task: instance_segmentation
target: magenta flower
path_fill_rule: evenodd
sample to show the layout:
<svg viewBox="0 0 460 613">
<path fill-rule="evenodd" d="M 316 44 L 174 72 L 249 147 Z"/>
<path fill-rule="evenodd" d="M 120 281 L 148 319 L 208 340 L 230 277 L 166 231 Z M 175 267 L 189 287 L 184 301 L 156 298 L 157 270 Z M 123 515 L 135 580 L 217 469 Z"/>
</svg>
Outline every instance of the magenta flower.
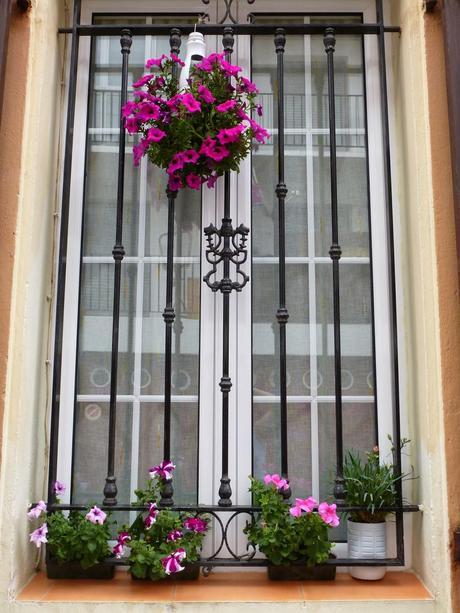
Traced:
<svg viewBox="0 0 460 613">
<path fill-rule="evenodd" d="M 166 133 L 162 130 L 156 127 L 153 127 L 148 130 L 146 141 L 149 143 L 152 142 L 159 142 L 164 138 L 166 137 Z"/>
<path fill-rule="evenodd" d="M 145 153 L 148 148 L 148 142 L 144 139 L 145 140 L 141 140 L 139 144 L 133 146 L 134 165 L 137 166 L 139 165 L 141 159 Z"/>
<path fill-rule="evenodd" d="M 139 130 L 139 125 L 137 119 L 134 117 L 129 117 L 125 119 L 125 127 L 128 133 L 131 134 L 137 133 Z"/>
<path fill-rule="evenodd" d="M 232 65 L 226 61 L 227 60 L 222 59 L 221 64 L 222 68 L 227 75 L 230 76 L 237 76 L 238 72 L 242 72 L 242 68 L 238 66 L 234 65 Z"/>
<path fill-rule="evenodd" d="M 222 145 L 230 143 L 236 142 L 239 138 L 244 129 L 244 125 L 238 124 L 237 126 L 230 128 L 224 128 L 219 131 L 217 135 L 217 139 L 219 140 Z"/>
<path fill-rule="evenodd" d="M 168 556 L 161 559 L 165 574 L 169 575 L 184 570 L 185 567 L 179 564 L 186 558 L 186 551 L 182 548 L 180 548 Z"/>
<path fill-rule="evenodd" d="M 236 100 L 232 99 L 230 99 L 220 104 L 215 107 L 217 111 L 223 113 L 228 111 L 234 108 L 236 104 Z"/>
<path fill-rule="evenodd" d="M 217 62 L 221 63 L 225 56 L 225 53 L 221 52 L 223 53 L 211 53 L 208 57 L 207 59 L 213 64 L 216 62 Z"/>
<path fill-rule="evenodd" d="M 205 102 L 209 104 L 215 102 L 215 98 L 208 88 L 207 87 L 203 85 L 199 85 L 198 89 L 198 93 L 199 95 L 203 100 Z"/>
<path fill-rule="evenodd" d="M 100 509 L 96 506 L 95 506 L 91 508 L 91 510 L 86 514 L 85 518 L 92 523 L 102 525 L 104 522 L 106 518 L 106 513 Z"/>
<path fill-rule="evenodd" d="M 185 163 L 195 163 L 198 161 L 199 157 L 199 153 L 193 149 L 189 149 L 182 152 L 182 158 Z"/>
<path fill-rule="evenodd" d="M 56 496 L 63 496 L 66 490 L 66 485 L 63 483 L 57 480 L 54 485 L 54 491 Z"/>
<path fill-rule="evenodd" d="M 149 471 L 150 478 L 153 478 L 155 476 L 159 477 L 164 480 L 172 480 L 172 473 L 176 466 L 170 461 L 163 461 L 158 465 L 150 468 Z"/>
<path fill-rule="evenodd" d="M 258 89 L 254 83 L 248 79 L 244 77 L 240 78 L 242 85 L 240 86 L 242 90 L 243 91 L 244 91 L 248 93 L 258 93 Z"/>
<path fill-rule="evenodd" d="M 182 95 L 180 101 L 185 108 L 191 113 L 193 113 L 201 110 L 201 105 L 199 101 L 197 101 L 191 93 L 187 93 Z"/>
<path fill-rule="evenodd" d="M 289 483 L 286 479 L 282 478 L 281 478 L 279 474 L 275 474 L 271 475 L 267 474 L 264 478 L 264 482 L 266 485 L 273 484 L 279 490 L 288 490 L 289 488 Z"/>
<path fill-rule="evenodd" d="M 329 505 L 327 502 L 322 502 L 318 508 L 318 512 L 320 516 L 324 522 L 332 527 L 336 527 L 339 525 L 340 521 L 336 511 L 337 506 L 334 504 Z"/>
<path fill-rule="evenodd" d="M 290 514 L 295 517 L 300 517 L 302 512 L 303 511 L 307 513 L 311 513 L 318 504 L 316 500 L 312 497 L 308 497 L 310 498 L 304 499 L 296 498 L 295 505 L 294 507 L 290 508 Z"/>
<path fill-rule="evenodd" d="M 157 105 L 149 102 L 144 102 L 139 108 L 139 112 L 137 113 L 136 118 L 141 121 L 147 122 L 148 121 L 154 121 L 158 119 L 160 114 L 160 110 Z"/>
<path fill-rule="evenodd" d="M 168 185 L 168 189 L 172 191 L 177 191 L 182 188 L 183 188 L 183 184 L 181 179 L 177 174 L 173 174 L 169 176 Z"/>
<path fill-rule="evenodd" d="M 195 65 L 195 68 L 204 72 L 211 72 L 213 68 L 212 62 L 207 58 L 203 58 L 200 62 Z"/>
<path fill-rule="evenodd" d="M 183 534 L 180 530 L 172 530 L 167 536 L 167 540 L 168 542 L 172 542 L 178 540 L 182 538 Z"/>
<path fill-rule="evenodd" d="M 170 174 L 174 174 L 177 170 L 181 170 L 184 166 L 185 163 L 184 156 L 183 152 L 178 152 L 180 153 L 175 154 L 172 159 L 167 169 L 167 173 Z M 153 472 L 154 467 L 149 470 Z M 153 475 L 151 475 L 152 479 Z"/>
<path fill-rule="evenodd" d="M 187 184 L 190 188 L 195 190 L 199 190 L 201 186 L 201 180 L 200 178 L 197 174 L 193 173 L 189 173 L 191 174 L 186 175 L 185 179 Z"/>
<path fill-rule="evenodd" d="M 207 180 L 206 183 L 207 187 L 212 189 L 217 181 L 217 176 L 215 175 L 210 175 Z"/>
<path fill-rule="evenodd" d="M 202 145 L 200 149 L 200 153 L 205 155 L 210 158 L 218 162 L 227 157 L 230 153 L 228 149 L 222 146 L 217 144 L 215 140 L 208 137 L 204 140 Z"/>
<path fill-rule="evenodd" d="M 121 558 L 123 553 L 124 547 L 125 546 L 127 542 L 131 540 L 131 538 L 128 532 L 121 532 L 118 536 L 117 542 L 112 551 L 115 556 L 117 559 Z"/>
<path fill-rule="evenodd" d="M 145 65 L 146 68 L 151 68 L 152 66 L 161 67 L 162 61 L 168 57 L 164 54 L 162 54 L 162 56 L 158 58 L 154 58 L 148 59 Z"/>
<path fill-rule="evenodd" d="M 170 56 L 173 61 L 173 62 L 178 63 L 181 67 L 185 66 L 185 63 L 176 55 L 172 53 L 171 54 Z"/>
<path fill-rule="evenodd" d="M 145 85 L 150 81 L 151 81 L 154 76 L 153 74 L 144 74 L 139 80 L 132 84 L 133 88 L 139 88 Z"/>
<path fill-rule="evenodd" d="M 237 117 L 242 120 L 249 120 L 249 116 L 246 113 L 242 107 L 237 107 L 236 112 Z"/>
<path fill-rule="evenodd" d="M 189 518 L 184 521 L 184 527 L 189 530 L 197 533 L 201 533 L 207 531 L 207 522 L 199 518 Z"/>
<path fill-rule="evenodd" d="M 123 118 L 125 118 L 129 116 L 133 112 L 136 107 L 136 102 L 132 101 L 129 101 L 123 106 L 121 114 Z"/>
<path fill-rule="evenodd" d="M 269 132 L 263 128 L 253 120 L 249 118 L 249 122 L 254 134 L 254 138 L 260 143 L 264 143 L 266 139 L 270 136 Z"/>
<path fill-rule="evenodd" d="M 32 508 L 27 514 L 28 519 L 31 520 L 38 519 L 42 513 L 46 513 L 47 509 L 46 503 L 42 500 L 40 500 L 35 507 Z"/>
<path fill-rule="evenodd" d="M 144 523 L 146 530 L 150 529 L 152 525 L 156 522 L 157 516 L 159 512 L 155 503 L 149 503 L 148 514 L 146 518 L 144 519 Z"/>
<path fill-rule="evenodd" d="M 30 534 L 30 542 L 33 542 L 39 549 L 42 543 L 47 543 L 47 539 L 46 536 L 48 532 L 47 524 L 45 523 Z"/>
<path fill-rule="evenodd" d="M 256 106 L 256 110 L 259 117 L 260 115 L 260 118 L 263 114 L 263 110 L 261 104 L 257 104 Z"/>
</svg>

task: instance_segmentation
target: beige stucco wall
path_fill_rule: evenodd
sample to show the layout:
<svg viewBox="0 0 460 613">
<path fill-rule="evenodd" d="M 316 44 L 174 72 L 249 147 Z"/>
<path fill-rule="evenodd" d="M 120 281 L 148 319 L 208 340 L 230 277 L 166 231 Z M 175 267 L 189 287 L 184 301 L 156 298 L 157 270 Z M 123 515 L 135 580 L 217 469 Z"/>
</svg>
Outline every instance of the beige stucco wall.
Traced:
<svg viewBox="0 0 460 613">
<path fill-rule="evenodd" d="M 437 612 L 447 613 L 451 610 L 450 595 L 449 519 L 443 511 L 447 506 L 448 493 L 443 412 L 452 406 L 454 393 L 451 378 L 445 376 L 449 367 L 454 368 L 460 344 L 452 345 L 449 361 L 445 352 L 445 337 L 457 333 L 455 316 L 449 323 L 450 329 L 446 331 L 445 318 L 455 307 L 455 298 L 446 301 L 446 292 L 450 296 L 453 281 L 447 269 L 454 238 L 449 230 L 452 211 L 450 187 L 443 163 L 448 157 L 448 127 L 445 120 L 443 89 L 442 52 L 430 60 L 426 49 L 442 51 L 439 24 L 427 23 L 419 0 L 394 0 L 392 22 L 402 24 L 402 36 L 392 35 L 394 59 L 393 88 L 397 102 L 395 120 L 397 138 L 394 142 L 399 233 L 398 247 L 401 270 L 402 331 L 406 350 L 403 405 L 408 415 L 409 433 L 414 442 L 413 460 L 420 477 L 414 485 L 413 500 L 424 504 L 424 513 L 414 519 L 413 566 L 437 597 Z M 0 348 L 7 365 L 0 481 L 0 609 L 30 577 L 34 562 L 34 549 L 28 542 L 28 527 L 24 513 L 28 502 L 43 495 L 45 480 L 46 425 L 49 402 L 49 379 L 46 363 L 48 344 L 52 266 L 53 259 L 54 209 L 56 205 L 60 106 L 61 52 L 56 31 L 62 17 L 63 4 L 54 0 L 35 0 L 26 32 L 16 37 L 13 29 L 9 67 L 9 84 L 13 83 L 19 72 L 25 81 L 25 109 L 16 106 L 17 132 L 20 136 L 20 172 L 16 193 L 9 196 L 8 206 L 15 196 L 18 205 L 11 307 L 10 311 L 8 350 Z M 14 609 L 57 611 L 62 608 L 19 603 L 10 605 Z M 394 607 L 380 604 L 372 610 L 410 610 L 407 605 Z M 434 103 L 440 105 L 444 120 L 435 124 Z M 28 57 L 19 67 L 15 50 L 22 50 Z M 71 607 L 80 611 L 96 610 L 91 604 Z M 329 605 L 318 604 L 308 610 L 332 610 Z M 432 610 L 427 603 L 417 610 Z M 9 112 L 14 117 L 14 99 Z"/>
<path fill-rule="evenodd" d="M 27 542 L 29 527 L 24 517 L 24 511 L 32 499 L 43 496 L 45 477 L 45 439 L 49 386 L 49 380 L 46 363 L 50 329 L 51 287 L 56 197 L 58 129 L 61 123 L 60 92 L 61 72 L 57 28 L 62 19 L 58 19 L 58 3 L 54 0 L 34 0 L 32 9 L 28 15 L 14 15 L 8 52 L 2 136 L 2 161 L 3 185 L 8 186 L 8 193 L 2 192 L 2 216 L 8 208 L 15 217 L 15 240 L 8 243 L 14 263 L 9 315 L 2 315 L 9 326 L 9 338 L 1 337 L 9 343 L 0 347 L 2 358 L 8 356 L 5 384 L 0 483 L 0 597 L 3 601 L 14 593 L 30 577 L 35 561 L 35 553 Z M 7 285 L 1 291 L 9 294 Z"/>
</svg>

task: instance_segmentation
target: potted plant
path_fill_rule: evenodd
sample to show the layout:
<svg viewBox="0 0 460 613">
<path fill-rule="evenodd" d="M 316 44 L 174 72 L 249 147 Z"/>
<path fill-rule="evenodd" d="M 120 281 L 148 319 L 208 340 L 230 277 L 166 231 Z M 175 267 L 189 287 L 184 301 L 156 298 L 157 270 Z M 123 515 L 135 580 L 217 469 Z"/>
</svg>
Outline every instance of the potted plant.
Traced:
<svg viewBox="0 0 460 613">
<path fill-rule="evenodd" d="M 252 478 L 250 490 L 253 494 L 255 505 L 261 507 L 261 511 L 255 515 L 252 522 L 245 529 L 250 544 L 257 547 L 269 559 L 268 575 L 271 580 L 291 580 L 308 579 L 331 580 L 335 578 L 336 566 L 323 564 L 327 559 L 335 557 L 331 554 L 332 544 L 329 539 L 328 528 L 339 526 L 339 519 L 336 512 L 336 505 L 325 502 L 319 503 L 312 497 L 304 499 L 296 498 L 295 504 L 290 507 L 284 499 L 282 493 L 288 486 L 287 481 L 276 475 L 265 475 L 263 482 Z"/>
<path fill-rule="evenodd" d="M 48 578 L 57 579 L 77 579 L 81 578 L 110 579 L 114 574 L 114 566 L 106 563 L 105 559 L 109 557 L 111 553 L 108 543 L 110 536 L 110 527 L 106 513 L 95 505 L 86 512 L 72 511 L 68 513 L 60 511 L 48 512 L 45 501 L 39 501 L 28 513 L 29 520 L 33 521 L 39 519 L 43 520 L 42 525 L 30 534 L 30 539 L 39 549 L 45 542 L 47 547 L 46 566 Z M 55 489 L 57 494 L 65 492 L 65 487 L 61 482 L 56 482 Z"/>
<path fill-rule="evenodd" d="M 381 509 L 394 506 L 397 501 L 397 495 L 396 484 L 407 476 L 398 473 L 394 464 L 381 462 L 378 446 L 369 451 L 364 462 L 357 452 L 349 451 L 345 455 L 344 466 L 345 498 L 344 503 L 348 506 L 361 506 L 362 510 L 350 512 L 347 523 L 348 545 L 348 554 L 350 558 L 383 559 L 387 557 L 386 548 L 386 519 L 390 512 Z M 357 579 L 370 580 L 378 580 L 383 578 L 386 572 L 386 567 L 354 566 L 349 569 L 350 575 Z M 401 440 L 401 450 L 410 442 L 406 439 Z"/>
<path fill-rule="evenodd" d="M 140 139 L 133 149 L 135 166 L 145 154 L 153 164 L 165 169 L 169 177 L 168 188 L 172 193 L 186 187 L 198 190 L 204 182 L 209 187 L 213 187 L 218 177 L 230 170 L 238 171 L 240 162 L 250 153 L 253 139 L 263 143 L 269 134 L 252 117 L 253 111 L 262 116 L 262 107 L 254 102 L 258 90 L 250 80 L 240 75 L 242 69 L 227 62 L 222 54 L 213 53 L 190 68 L 186 89 L 181 89 L 174 72 L 178 64 L 184 66 L 183 61 L 174 54 L 149 59 L 145 66 L 152 70 L 132 85 L 135 90 L 134 99 L 127 102 L 122 111 L 127 132 L 140 135 Z"/>
<path fill-rule="evenodd" d="M 198 517 L 188 513 L 181 513 L 157 506 L 164 482 L 171 479 L 174 466 L 171 462 L 163 462 L 159 465 L 150 468 L 146 489 L 136 490 L 137 504 L 146 505 L 146 510 L 140 513 L 130 527 L 125 529 L 119 534 L 118 541 L 113 550 L 116 557 L 121 558 L 125 547 L 129 545 L 129 554 L 127 559 L 132 579 L 163 580 L 170 578 L 177 579 L 197 579 L 199 575 L 199 565 L 195 563 L 199 559 L 202 542 L 208 529 L 209 518 L 205 516 Z"/>
</svg>

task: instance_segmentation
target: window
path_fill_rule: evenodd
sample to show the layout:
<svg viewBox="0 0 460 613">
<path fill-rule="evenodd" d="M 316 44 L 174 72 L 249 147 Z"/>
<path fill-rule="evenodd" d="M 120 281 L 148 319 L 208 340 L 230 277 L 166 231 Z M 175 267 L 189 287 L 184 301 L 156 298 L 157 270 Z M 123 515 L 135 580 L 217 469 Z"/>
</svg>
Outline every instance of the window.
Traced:
<svg viewBox="0 0 460 613">
<path fill-rule="evenodd" d="M 318 26 L 318 30 L 288 32 L 284 56 L 284 154 L 286 183 L 285 230 L 280 234 L 277 196 L 279 144 L 277 57 L 272 34 L 244 31 L 235 37 L 234 59 L 257 82 L 264 111 L 263 124 L 272 135 L 230 178 L 230 210 L 234 227 L 243 222 L 250 227 L 247 271 L 251 281 L 240 293 L 229 296 L 229 319 L 223 320 L 223 295 L 214 293 L 201 281 L 208 268 L 203 228 L 212 222 L 219 227 L 224 211 L 224 189 L 180 192 L 175 204 L 172 306 L 175 312 L 171 341 L 171 457 L 178 467 L 174 488 L 175 504 L 218 504 L 222 463 L 222 395 L 218 385 L 222 374 L 223 332 L 228 331 L 230 379 L 228 436 L 225 440 L 233 504 L 250 504 L 247 476 L 279 471 L 282 466 L 282 348 L 276 314 L 280 304 L 280 240 L 285 242 L 286 305 L 289 312 L 286 342 L 287 459 L 293 494 L 323 497 L 332 494 L 335 465 L 337 393 L 343 404 L 343 447 L 367 450 L 399 427 L 393 400 L 390 277 L 387 262 L 392 243 L 386 229 L 385 169 L 377 37 L 344 30 L 338 35 L 334 58 L 338 221 L 340 250 L 340 322 L 333 307 L 334 289 L 330 251 L 332 233 L 328 64 L 323 41 L 325 22 L 352 28 L 375 20 L 374 3 L 367 0 L 349 0 L 345 14 L 342 2 L 288 0 L 280 10 L 274 0 L 258 0 L 257 7 L 239 7 L 240 12 L 252 13 L 252 25 Z M 168 203 L 164 173 L 144 161 L 134 169 L 130 151 L 135 138 L 126 136 L 122 231 L 125 254 L 121 264 L 118 352 L 112 353 L 115 263 L 112 254 L 117 224 L 117 183 L 121 65 L 119 38 L 106 31 L 94 37 L 80 36 L 69 208 L 69 231 L 61 255 L 66 264 L 62 319 L 58 316 L 58 341 L 62 337 L 62 358 L 56 373 L 54 427 L 60 433 L 50 475 L 73 482 L 67 502 L 82 504 L 102 498 L 107 469 L 110 394 L 114 359 L 117 367 L 116 402 L 115 471 L 118 503 L 128 504 L 137 485 L 144 482 L 149 466 L 164 459 L 165 387 L 168 369 L 163 312 L 166 300 L 168 229 Z M 112 2 L 110 15 L 103 1 L 89 0 L 83 4 L 82 23 L 133 27 L 196 23 L 188 1 L 175 2 L 173 15 L 167 2 L 157 2 L 153 15 L 147 2 Z M 128 84 L 143 75 L 145 59 L 169 51 L 169 34 L 149 29 L 134 35 L 129 60 Z M 337 392 L 334 335 L 340 323 L 342 388 Z M 222 1 L 206 7 L 213 24 L 222 16 Z M 209 52 L 221 47 L 220 37 L 208 35 Z"/>
</svg>

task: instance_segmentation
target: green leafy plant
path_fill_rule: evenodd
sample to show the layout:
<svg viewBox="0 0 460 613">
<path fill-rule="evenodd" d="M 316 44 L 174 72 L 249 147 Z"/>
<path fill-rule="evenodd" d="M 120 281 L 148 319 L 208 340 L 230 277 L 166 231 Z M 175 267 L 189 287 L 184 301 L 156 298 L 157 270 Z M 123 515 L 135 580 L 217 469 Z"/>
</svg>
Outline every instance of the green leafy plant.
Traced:
<svg viewBox="0 0 460 613">
<path fill-rule="evenodd" d="M 165 480 L 169 480 L 174 466 L 171 462 L 162 462 L 159 466 L 150 468 L 150 477 L 145 488 L 136 490 L 137 504 L 146 505 L 146 510 L 140 513 L 130 527 L 126 527 L 119 535 L 118 541 L 113 550 L 117 558 L 122 556 L 124 546 L 129 545 L 130 549 L 128 560 L 130 571 L 135 577 L 145 579 L 158 580 L 182 571 L 186 567 L 181 563 L 188 564 L 195 562 L 199 559 L 203 539 L 208 528 L 209 518 L 204 515 L 198 517 L 191 514 L 162 509 L 157 506 Z"/>
<path fill-rule="evenodd" d="M 256 514 L 253 521 L 244 529 L 250 544 L 259 548 L 273 564 L 278 565 L 302 562 L 310 566 L 326 561 L 330 557 L 332 545 L 329 539 L 328 528 L 339 525 L 339 519 L 336 513 L 336 505 L 330 505 L 326 502 L 319 504 L 313 498 L 301 499 L 297 498 L 294 506 L 290 507 L 284 499 L 282 493 L 287 483 L 277 475 L 266 475 L 263 482 L 252 478 L 250 490 L 253 494 L 255 504 L 261 507 L 261 512 Z"/>
<path fill-rule="evenodd" d="M 110 532 L 110 522 L 105 512 L 95 506 L 89 509 L 86 513 L 77 511 L 66 512 L 60 511 L 48 512 L 46 504 L 42 499 L 28 511 L 28 518 L 32 521 L 40 519 L 44 522 L 30 534 L 30 539 L 38 548 L 46 543 L 51 556 L 56 558 L 59 564 L 70 562 L 79 562 L 82 568 L 86 569 L 102 561 L 111 554 L 108 541 L 111 537 Z M 56 495 L 65 492 L 65 487 L 61 482 L 56 482 L 55 489 Z"/>
<path fill-rule="evenodd" d="M 389 512 L 381 509 L 385 507 L 390 507 L 395 505 L 397 501 L 397 484 L 411 474 L 398 474 L 395 464 L 381 462 L 378 447 L 374 447 L 372 451 L 368 452 L 364 462 L 358 452 L 348 450 L 346 454 L 343 473 L 346 492 L 345 503 L 350 506 L 363 506 L 365 510 L 350 512 L 349 516 L 352 521 L 364 523 L 378 523 L 384 521 Z M 410 441 L 402 438 L 400 450 L 404 449 Z"/>
</svg>

